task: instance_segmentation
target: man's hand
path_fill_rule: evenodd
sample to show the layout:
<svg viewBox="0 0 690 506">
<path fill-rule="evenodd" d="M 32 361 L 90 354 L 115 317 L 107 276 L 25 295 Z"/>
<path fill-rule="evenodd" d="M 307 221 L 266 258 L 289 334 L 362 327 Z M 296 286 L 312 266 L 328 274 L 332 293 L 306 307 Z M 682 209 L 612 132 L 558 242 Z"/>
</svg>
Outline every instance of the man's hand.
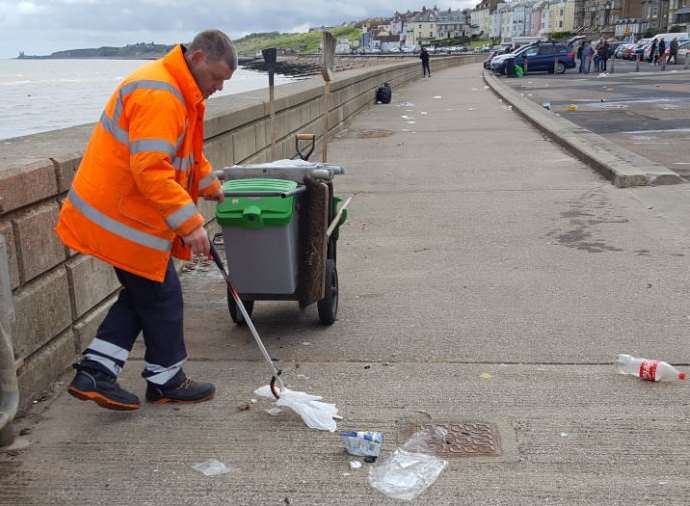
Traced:
<svg viewBox="0 0 690 506">
<path fill-rule="evenodd" d="M 182 237 L 183 242 L 187 245 L 191 247 L 192 253 L 194 255 L 198 255 L 208 257 L 210 250 L 209 241 L 207 233 L 203 226 L 200 226 L 188 235 Z"/>
<path fill-rule="evenodd" d="M 224 202 L 224 196 L 223 189 L 221 188 L 215 192 L 204 197 L 206 200 L 210 200 L 215 201 L 220 203 Z"/>
</svg>

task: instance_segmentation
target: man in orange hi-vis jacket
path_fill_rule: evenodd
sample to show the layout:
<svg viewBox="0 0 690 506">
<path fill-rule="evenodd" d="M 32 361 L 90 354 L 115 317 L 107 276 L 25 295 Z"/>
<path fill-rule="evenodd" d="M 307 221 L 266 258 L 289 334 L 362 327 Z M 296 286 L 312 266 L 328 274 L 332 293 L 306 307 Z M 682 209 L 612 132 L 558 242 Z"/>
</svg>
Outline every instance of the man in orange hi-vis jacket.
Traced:
<svg viewBox="0 0 690 506">
<path fill-rule="evenodd" d="M 140 407 L 139 397 L 119 387 L 117 379 L 139 333 L 143 332 L 146 349 L 143 376 L 147 380 L 146 400 L 155 403 L 204 401 L 213 398 L 215 385 L 193 381 L 183 373 L 182 366 L 187 357 L 183 332 L 183 302 L 180 284 L 171 256 L 188 260 L 193 255 L 209 255 L 209 244 L 203 218 L 196 206 L 198 196 L 217 201 L 224 200 L 221 186 L 203 152 L 205 101 L 232 76 L 238 65 L 237 54 L 231 41 L 222 31 L 208 30 L 198 34 L 189 46 L 178 45 L 165 56 L 136 70 L 120 84 L 109 100 L 94 130 L 61 212 L 56 232 L 67 246 L 81 253 L 94 256 L 112 265 L 123 288 L 79 362 L 75 364 L 76 376 L 68 388 L 69 393 L 82 400 L 91 400 L 108 409 L 132 410 Z"/>
</svg>

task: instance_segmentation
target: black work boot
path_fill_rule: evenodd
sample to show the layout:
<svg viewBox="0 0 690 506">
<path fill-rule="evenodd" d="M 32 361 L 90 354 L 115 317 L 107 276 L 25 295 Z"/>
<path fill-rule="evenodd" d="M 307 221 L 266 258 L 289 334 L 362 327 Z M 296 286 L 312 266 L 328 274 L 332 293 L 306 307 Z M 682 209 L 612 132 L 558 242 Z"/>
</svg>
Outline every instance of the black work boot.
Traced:
<svg viewBox="0 0 690 506">
<path fill-rule="evenodd" d="M 146 398 L 148 402 L 160 404 L 171 403 L 191 403 L 207 401 L 213 398 L 215 391 L 215 387 L 213 384 L 196 382 L 187 377 L 181 369 L 173 378 L 164 385 L 157 385 L 149 382 L 147 385 Z"/>
<path fill-rule="evenodd" d="M 97 403 L 101 407 L 114 410 L 137 410 L 140 406 L 140 401 L 137 396 L 121 388 L 118 384 L 115 376 L 107 372 L 97 364 L 88 361 L 84 361 L 73 366 L 77 371 L 76 375 L 68 387 L 68 392 L 73 396 L 81 400 L 91 400 Z"/>
</svg>

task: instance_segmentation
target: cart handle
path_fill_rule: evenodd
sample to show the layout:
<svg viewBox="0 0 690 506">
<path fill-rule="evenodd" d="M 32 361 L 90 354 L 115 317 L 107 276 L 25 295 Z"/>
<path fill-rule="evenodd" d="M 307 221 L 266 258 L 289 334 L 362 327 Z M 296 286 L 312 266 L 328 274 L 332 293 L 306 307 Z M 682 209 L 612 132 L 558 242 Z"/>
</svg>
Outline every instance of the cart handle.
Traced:
<svg viewBox="0 0 690 506">
<path fill-rule="evenodd" d="M 278 197 L 285 198 L 296 195 L 300 194 L 306 191 L 306 186 L 299 186 L 294 190 L 287 192 L 279 192 L 241 191 L 232 192 L 228 191 L 224 191 L 224 196 L 229 197 Z"/>
<path fill-rule="evenodd" d="M 312 133 L 299 133 L 295 135 L 295 145 L 296 151 L 299 157 L 303 160 L 308 160 L 315 148 L 316 139 L 316 135 Z M 306 153 L 302 151 L 301 147 L 300 142 L 309 142 L 309 148 Z"/>
</svg>

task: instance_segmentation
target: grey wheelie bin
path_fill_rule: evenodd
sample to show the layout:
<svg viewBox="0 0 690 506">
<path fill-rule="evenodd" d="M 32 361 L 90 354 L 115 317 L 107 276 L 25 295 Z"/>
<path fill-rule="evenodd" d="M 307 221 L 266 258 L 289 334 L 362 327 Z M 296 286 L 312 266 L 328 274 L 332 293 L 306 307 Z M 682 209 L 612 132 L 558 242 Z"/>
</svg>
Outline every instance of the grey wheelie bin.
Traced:
<svg viewBox="0 0 690 506">
<path fill-rule="evenodd" d="M 333 194 L 333 177 L 344 172 L 339 166 L 295 160 L 283 160 L 271 163 L 228 167 L 216 173 L 223 182 L 225 201 L 216 207 L 216 219 L 223 232 L 213 240 L 218 244 L 223 241 L 228 265 L 229 278 L 251 315 L 256 300 L 298 300 L 301 308 L 317 302 L 320 321 L 328 326 L 336 320 L 338 301 L 338 282 L 336 264 L 336 244 L 340 227 L 347 219 L 347 209 L 337 212 L 340 199 Z M 244 323 L 232 297 L 228 293 L 228 308 L 233 321 L 238 324 Z"/>
</svg>

